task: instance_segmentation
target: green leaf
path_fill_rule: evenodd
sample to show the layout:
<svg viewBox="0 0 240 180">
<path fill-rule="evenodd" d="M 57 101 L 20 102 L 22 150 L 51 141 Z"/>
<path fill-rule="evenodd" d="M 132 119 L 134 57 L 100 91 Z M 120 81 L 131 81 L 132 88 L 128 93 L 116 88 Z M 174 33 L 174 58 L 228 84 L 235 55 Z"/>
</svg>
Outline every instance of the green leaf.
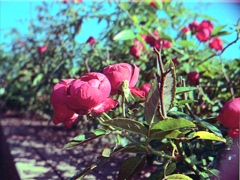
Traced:
<svg viewBox="0 0 240 180">
<path fill-rule="evenodd" d="M 210 123 L 207 122 L 202 120 L 199 120 L 198 122 L 201 126 L 206 128 L 213 132 L 215 134 L 220 137 L 222 137 L 222 134 L 220 130 L 215 126 Z"/>
<path fill-rule="evenodd" d="M 191 91 L 199 89 L 195 87 L 177 87 L 176 90 L 176 94 L 180 94 Z"/>
<path fill-rule="evenodd" d="M 226 141 L 227 140 L 223 138 L 218 136 L 213 133 L 208 132 L 204 131 L 196 131 L 198 132 L 194 132 L 190 134 L 190 136 L 191 138 L 198 137 L 198 139 L 210 140 L 215 141 L 220 141 L 225 143 Z"/>
<path fill-rule="evenodd" d="M 138 134 L 142 134 L 146 136 L 148 135 L 148 132 L 144 125 L 137 121 L 132 119 L 124 118 L 114 118 L 113 120 L 109 120 L 104 122 L 104 124 L 110 125 L 117 128 L 124 129 L 128 131 L 130 131 Z"/>
<path fill-rule="evenodd" d="M 166 175 L 168 175 L 172 173 L 176 168 L 176 163 L 172 163 L 174 162 L 170 163 L 167 167 L 166 171 Z"/>
<path fill-rule="evenodd" d="M 120 32 L 116 35 L 114 36 L 113 40 L 117 41 L 122 40 L 128 40 L 136 38 L 135 37 L 135 35 L 132 29 L 126 29 Z"/>
<path fill-rule="evenodd" d="M 178 44 L 184 47 L 196 46 L 195 45 L 195 43 L 191 41 L 183 40 L 179 42 L 178 43 Z"/>
<path fill-rule="evenodd" d="M 156 111 L 157 111 L 159 100 L 160 96 L 159 98 L 159 91 L 158 84 L 156 79 L 156 77 L 151 85 L 151 88 L 149 92 L 148 96 L 146 100 L 144 111 L 145 119 L 145 121 L 149 123 L 150 127 L 151 126 L 151 122 L 152 123 L 155 116 Z"/>
<path fill-rule="evenodd" d="M 119 171 L 118 180 L 125 180 L 130 179 L 143 168 L 145 164 L 145 160 L 146 160 L 145 158 L 137 157 L 130 157 L 127 159 L 122 163 Z"/>
<path fill-rule="evenodd" d="M 157 123 L 152 126 L 151 130 L 160 130 L 164 131 L 175 130 L 182 128 L 191 128 L 195 127 L 195 124 L 188 120 L 184 119 L 178 119 L 168 118 L 167 120 L 163 120 Z"/>
<path fill-rule="evenodd" d="M 180 105 L 184 105 L 185 104 L 199 102 L 196 100 L 181 100 L 173 103 L 179 106 Z"/>
<path fill-rule="evenodd" d="M 34 79 L 32 85 L 32 86 L 36 86 L 39 82 L 39 80 L 40 82 L 43 77 L 43 74 L 38 74 Z"/>
<path fill-rule="evenodd" d="M 227 26 L 225 25 L 221 26 L 218 26 L 213 29 L 212 34 L 213 35 L 215 35 Z"/>
<path fill-rule="evenodd" d="M 111 153 L 111 149 L 109 148 L 104 148 L 103 153 L 102 151 L 102 156 L 105 157 L 110 157 Z"/>
<path fill-rule="evenodd" d="M 169 180 L 192 180 L 192 178 L 190 178 L 190 177 L 183 174 L 174 174 L 170 175 L 163 179 L 166 180 L 164 179 Z"/>
<path fill-rule="evenodd" d="M 176 75 L 173 62 L 171 61 L 173 60 L 169 60 L 164 66 L 165 72 L 168 72 L 161 85 L 162 87 L 163 85 L 163 94 L 161 98 L 163 99 L 164 111 L 166 112 L 161 112 L 166 115 L 172 106 L 174 100 L 176 89 Z M 171 69 L 173 70 L 170 70 Z"/>
<path fill-rule="evenodd" d="M 156 139 L 166 139 L 164 138 L 173 139 L 177 139 L 182 133 L 181 131 L 177 130 L 164 131 L 154 130 L 156 131 L 151 131 L 152 134 L 151 134 L 150 138 L 151 140 Z"/>
<path fill-rule="evenodd" d="M 225 31 L 221 31 L 211 36 L 212 37 L 217 37 L 231 34 L 231 32 Z"/>
</svg>

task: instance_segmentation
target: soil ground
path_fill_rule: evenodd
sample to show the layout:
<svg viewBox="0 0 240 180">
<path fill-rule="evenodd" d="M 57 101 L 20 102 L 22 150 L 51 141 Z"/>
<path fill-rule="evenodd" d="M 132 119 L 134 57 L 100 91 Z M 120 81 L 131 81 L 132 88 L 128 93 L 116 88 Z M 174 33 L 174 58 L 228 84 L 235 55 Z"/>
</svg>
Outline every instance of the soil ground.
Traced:
<svg viewBox="0 0 240 180">
<path fill-rule="evenodd" d="M 32 118 L 9 116 L 5 115 L 1 116 L 0 123 L 2 130 L 1 147 L 6 147 L 5 149 L 1 148 L 2 156 L 0 165 L 7 167 L 5 168 L 0 168 L 5 172 L 0 172 L 3 180 L 7 179 L 12 180 L 23 179 L 50 180 L 58 179 L 62 180 L 69 179 L 76 173 L 87 168 L 92 164 L 97 162 L 97 157 L 101 155 L 103 148 L 108 146 L 112 142 L 111 137 L 107 137 L 88 144 L 84 146 L 77 146 L 69 150 L 62 150 L 64 145 L 76 136 L 82 133 L 79 129 L 75 127 L 66 130 L 62 125 L 56 126 L 48 122 L 48 120 Z M 102 166 L 95 169 L 83 179 L 96 180 L 117 179 L 118 170 L 123 159 L 130 155 L 120 154 Z M 138 175 L 137 179 L 146 179 L 150 174 L 152 168 L 148 167 Z"/>
</svg>

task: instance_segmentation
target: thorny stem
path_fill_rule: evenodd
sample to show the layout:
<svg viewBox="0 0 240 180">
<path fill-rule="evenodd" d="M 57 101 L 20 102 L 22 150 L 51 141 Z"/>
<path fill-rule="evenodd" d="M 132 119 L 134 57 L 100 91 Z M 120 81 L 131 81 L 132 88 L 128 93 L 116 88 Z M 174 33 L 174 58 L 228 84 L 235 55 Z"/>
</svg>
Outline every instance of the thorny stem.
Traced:
<svg viewBox="0 0 240 180">
<path fill-rule="evenodd" d="M 234 90 L 232 86 L 231 82 L 225 71 L 223 63 L 221 62 L 222 71 L 225 79 L 226 79 L 228 85 L 230 89 L 230 92 L 231 94 L 233 100 L 235 96 L 234 94 Z"/>
</svg>

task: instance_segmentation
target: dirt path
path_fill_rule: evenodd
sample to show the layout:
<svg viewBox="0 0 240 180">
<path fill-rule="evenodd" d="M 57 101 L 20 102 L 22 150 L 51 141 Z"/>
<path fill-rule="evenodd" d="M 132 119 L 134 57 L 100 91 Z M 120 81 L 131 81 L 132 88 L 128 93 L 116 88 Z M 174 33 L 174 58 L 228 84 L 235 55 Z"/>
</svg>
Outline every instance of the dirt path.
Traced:
<svg viewBox="0 0 240 180">
<path fill-rule="evenodd" d="M 81 132 L 75 128 L 66 129 L 61 126 L 55 126 L 52 124 L 48 125 L 48 121 L 41 119 L 41 120 L 21 118 L 7 117 L 2 117 L 0 121 L 6 141 L 9 146 L 10 152 L 13 157 L 16 168 L 19 175 L 20 179 L 39 179 L 45 180 L 52 179 L 68 179 L 74 175 L 75 173 L 88 167 L 93 163 L 97 161 L 97 157 L 102 153 L 102 147 L 109 145 L 111 141 L 110 137 L 98 141 L 97 139 L 96 143 L 90 143 L 85 146 L 78 146 L 68 150 L 62 150 L 62 147 L 70 140 Z M 84 179 L 94 180 L 117 179 L 117 174 L 120 165 L 125 155 L 121 155 L 114 158 L 103 166 L 94 170 Z M 146 180 L 146 176 L 150 173 L 142 172 L 138 177 Z"/>
</svg>

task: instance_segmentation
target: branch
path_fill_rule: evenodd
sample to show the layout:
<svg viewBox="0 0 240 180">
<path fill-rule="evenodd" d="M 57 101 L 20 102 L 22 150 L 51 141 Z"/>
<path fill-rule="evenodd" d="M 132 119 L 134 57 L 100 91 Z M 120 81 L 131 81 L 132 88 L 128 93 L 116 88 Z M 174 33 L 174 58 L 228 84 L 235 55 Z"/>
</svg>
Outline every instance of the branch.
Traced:
<svg viewBox="0 0 240 180">
<path fill-rule="evenodd" d="M 216 56 L 220 56 L 228 47 L 235 43 L 239 40 L 238 34 L 237 33 L 237 38 L 226 46 L 225 49 L 224 47 L 220 53 L 215 53 L 210 56 L 204 60 L 199 63 L 198 65 L 202 64 L 203 63 Z"/>
</svg>

